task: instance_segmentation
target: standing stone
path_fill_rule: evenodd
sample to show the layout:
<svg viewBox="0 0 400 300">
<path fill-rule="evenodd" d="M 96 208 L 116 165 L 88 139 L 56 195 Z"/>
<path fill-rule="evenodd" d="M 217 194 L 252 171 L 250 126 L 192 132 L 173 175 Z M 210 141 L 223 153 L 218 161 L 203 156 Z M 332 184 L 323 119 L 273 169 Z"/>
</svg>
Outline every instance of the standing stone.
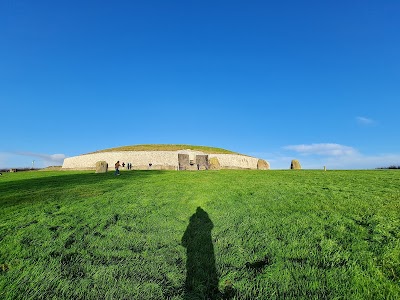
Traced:
<svg viewBox="0 0 400 300">
<path fill-rule="evenodd" d="M 257 163 L 257 169 L 262 170 L 269 170 L 270 168 L 270 166 L 268 162 L 262 159 L 259 159 Z"/>
<path fill-rule="evenodd" d="M 96 172 L 94 173 L 106 173 L 108 169 L 108 165 L 106 161 L 100 161 L 96 162 Z"/>
<path fill-rule="evenodd" d="M 208 170 L 209 167 L 208 162 L 208 155 L 196 155 L 196 163 L 198 170 Z"/>
<path fill-rule="evenodd" d="M 212 170 L 220 170 L 221 168 L 219 161 L 217 157 L 211 157 L 209 160 L 209 169 Z"/>
<path fill-rule="evenodd" d="M 179 170 L 188 170 L 190 167 L 190 162 L 189 155 L 187 154 L 178 154 L 178 158 Z"/>
<path fill-rule="evenodd" d="M 299 161 L 294 159 L 294 160 L 291 161 L 291 165 L 290 169 L 301 169 L 301 166 Z"/>
</svg>

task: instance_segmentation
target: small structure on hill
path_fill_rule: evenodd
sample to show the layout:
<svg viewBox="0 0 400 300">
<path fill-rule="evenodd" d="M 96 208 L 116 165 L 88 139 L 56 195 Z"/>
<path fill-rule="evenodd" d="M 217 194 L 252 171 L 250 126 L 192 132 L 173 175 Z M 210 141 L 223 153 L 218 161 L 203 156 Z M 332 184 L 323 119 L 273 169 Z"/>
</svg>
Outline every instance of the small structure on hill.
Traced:
<svg viewBox="0 0 400 300">
<path fill-rule="evenodd" d="M 291 169 L 299 169 L 297 170 L 301 169 L 301 166 L 299 161 L 295 159 L 294 158 L 291 162 L 290 170 Z"/>
</svg>

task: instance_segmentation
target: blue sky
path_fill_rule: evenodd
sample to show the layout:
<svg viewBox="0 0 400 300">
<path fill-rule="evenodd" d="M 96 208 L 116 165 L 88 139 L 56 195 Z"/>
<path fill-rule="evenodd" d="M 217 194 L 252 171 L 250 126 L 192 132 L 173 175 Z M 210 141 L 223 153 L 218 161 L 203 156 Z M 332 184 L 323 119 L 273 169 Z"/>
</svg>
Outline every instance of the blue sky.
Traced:
<svg viewBox="0 0 400 300">
<path fill-rule="evenodd" d="M 150 1 L 36 1 L 2 0 L 0 4 L 0 168 L 30 167 L 35 159 L 35 167 L 62 164 L 63 158 L 111 147 L 139 144 L 190 144 L 220 147 L 269 160 L 272 169 L 288 169 L 291 159 L 298 159 L 304 168 L 363 169 L 400 164 L 400 143 L 398 136 L 400 125 L 400 1 L 393 1 Z"/>
</svg>

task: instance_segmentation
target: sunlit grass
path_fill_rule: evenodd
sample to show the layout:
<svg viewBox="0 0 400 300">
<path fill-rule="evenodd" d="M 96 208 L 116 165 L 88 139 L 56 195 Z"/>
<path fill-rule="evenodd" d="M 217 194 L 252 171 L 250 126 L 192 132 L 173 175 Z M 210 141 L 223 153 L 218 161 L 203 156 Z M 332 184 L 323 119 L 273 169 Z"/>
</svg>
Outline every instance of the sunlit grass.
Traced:
<svg viewBox="0 0 400 300">
<path fill-rule="evenodd" d="M 0 299 L 195 299 L 208 288 L 197 283 L 196 290 L 187 290 L 188 273 L 198 281 L 203 277 L 195 272 L 187 272 L 193 266 L 187 259 L 193 255 L 206 264 L 212 261 L 216 268 L 211 268 L 218 280 L 219 293 L 213 293 L 213 298 L 256 299 L 398 299 L 400 295 L 400 174 L 397 170 L 373 171 L 249 171 L 226 170 L 194 172 L 159 171 L 126 171 L 116 178 L 113 173 L 95 174 L 88 172 L 27 172 L 2 174 L 0 183 Z M 212 249 L 201 250 L 201 246 L 189 248 L 182 240 L 188 230 L 194 244 L 209 239 Z M 204 211 L 197 220 L 197 226 L 188 226 L 199 207 Z M 211 233 L 194 229 L 210 223 Z"/>
</svg>

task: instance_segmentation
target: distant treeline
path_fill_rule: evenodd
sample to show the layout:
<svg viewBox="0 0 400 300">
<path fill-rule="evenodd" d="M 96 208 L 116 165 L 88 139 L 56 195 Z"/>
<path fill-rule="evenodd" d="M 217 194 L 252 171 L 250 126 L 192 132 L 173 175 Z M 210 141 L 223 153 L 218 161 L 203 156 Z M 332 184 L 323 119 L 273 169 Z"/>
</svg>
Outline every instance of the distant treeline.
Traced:
<svg viewBox="0 0 400 300">
<path fill-rule="evenodd" d="M 391 165 L 393 166 L 385 167 L 381 167 L 375 169 L 400 169 L 400 166 L 399 166 Z"/>
<path fill-rule="evenodd" d="M 10 168 L 6 169 L 2 168 L 4 169 L 0 169 L 0 172 L 4 173 L 6 172 L 10 172 L 8 171 L 13 170 L 14 172 L 27 171 L 36 170 L 40 170 L 40 168 Z"/>
</svg>

